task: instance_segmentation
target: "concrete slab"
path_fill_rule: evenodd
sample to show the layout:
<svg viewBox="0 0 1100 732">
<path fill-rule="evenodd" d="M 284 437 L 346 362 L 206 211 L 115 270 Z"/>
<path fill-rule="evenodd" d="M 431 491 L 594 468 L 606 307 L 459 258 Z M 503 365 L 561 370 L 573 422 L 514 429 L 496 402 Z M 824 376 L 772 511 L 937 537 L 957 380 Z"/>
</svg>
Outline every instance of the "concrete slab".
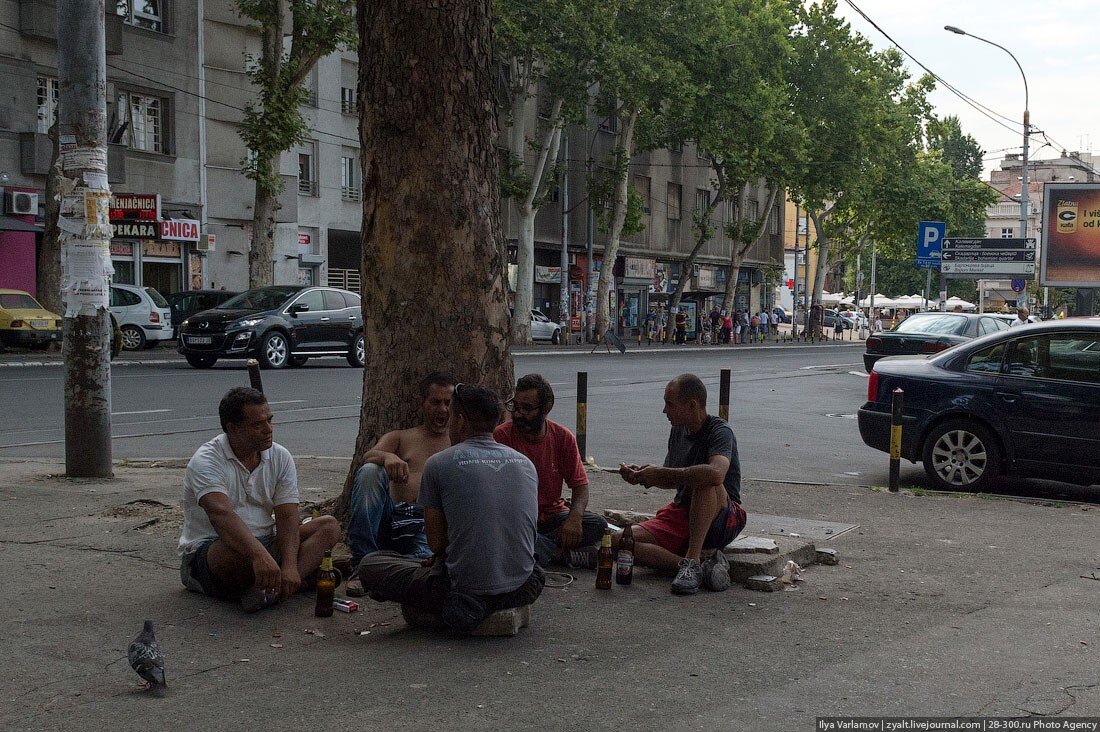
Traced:
<svg viewBox="0 0 1100 732">
<path fill-rule="evenodd" d="M 815 541 L 828 541 L 858 528 L 859 524 L 852 524 L 784 516 L 756 513 L 749 511 L 745 533 L 769 536 L 789 536 L 794 533 L 799 538 Z"/>
<path fill-rule="evenodd" d="M 772 539 L 763 537 L 749 536 L 740 536 L 724 548 L 727 555 L 760 553 L 761 554 L 779 554 L 779 548 L 776 542 Z"/>
<path fill-rule="evenodd" d="M 813 543 L 799 539 L 794 539 L 787 537 L 777 537 L 775 540 L 779 550 L 777 554 L 745 553 L 731 553 L 727 547 L 726 554 L 730 564 L 730 576 L 735 583 L 746 585 L 749 578 L 759 575 L 781 576 L 788 561 L 793 561 L 805 568 L 817 562 L 817 550 Z"/>
<path fill-rule="evenodd" d="M 520 629 L 530 626 L 531 605 L 521 607 L 503 610 L 495 612 L 483 621 L 470 635 L 477 636 L 495 636 L 508 637 L 517 635 Z"/>
</svg>

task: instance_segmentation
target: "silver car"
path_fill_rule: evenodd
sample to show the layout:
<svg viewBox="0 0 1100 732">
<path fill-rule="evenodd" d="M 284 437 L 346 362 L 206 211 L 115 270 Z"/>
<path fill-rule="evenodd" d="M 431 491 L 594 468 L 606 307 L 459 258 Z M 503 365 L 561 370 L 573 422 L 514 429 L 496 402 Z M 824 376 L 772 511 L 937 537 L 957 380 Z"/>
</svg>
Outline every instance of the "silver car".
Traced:
<svg viewBox="0 0 1100 732">
<path fill-rule="evenodd" d="M 532 339 L 536 341 L 549 341 L 555 345 L 561 343 L 561 329 L 559 325 L 551 320 L 538 309 L 531 309 L 531 331 Z"/>
</svg>

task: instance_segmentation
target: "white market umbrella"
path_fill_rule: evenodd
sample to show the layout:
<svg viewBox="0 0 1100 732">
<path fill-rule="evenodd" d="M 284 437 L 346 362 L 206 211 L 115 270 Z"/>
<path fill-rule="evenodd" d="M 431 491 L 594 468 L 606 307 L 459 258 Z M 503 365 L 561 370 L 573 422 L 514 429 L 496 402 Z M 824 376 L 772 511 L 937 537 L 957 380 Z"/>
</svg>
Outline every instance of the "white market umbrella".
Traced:
<svg viewBox="0 0 1100 732">
<path fill-rule="evenodd" d="M 977 309 L 976 305 L 956 296 L 953 296 L 946 301 L 946 307 L 949 311 L 954 309 L 958 306 L 961 306 L 964 311 L 972 311 Z"/>
<path fill-rule="evenodd" d="M 839 304 L 844 296 L 844 293 L 834 293 L 822 292 L 820 303 L 824 305 L 834 305 Z"/>
<path fill-rule="evenodd" d="M 879 308 L 887 308 L 894 307 L 894 301 L 879 292 L 874 295 L 874 307 Z M 871 307 L 871 297 L 869 296 L 861 300 L 860 307 Z"/>
</svg>

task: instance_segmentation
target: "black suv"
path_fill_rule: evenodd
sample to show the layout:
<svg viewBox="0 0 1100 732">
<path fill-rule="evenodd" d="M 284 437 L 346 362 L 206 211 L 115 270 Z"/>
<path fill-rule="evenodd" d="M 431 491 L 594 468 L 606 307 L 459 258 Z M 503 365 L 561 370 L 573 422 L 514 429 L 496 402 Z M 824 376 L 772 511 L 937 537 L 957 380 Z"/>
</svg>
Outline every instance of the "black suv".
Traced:
<svg viewBox="0 0 1100 732">
<path fill-rule="evenodd" d="M 216 307 L 239 293 L 221 290 L 187 290 L 164 295 L 165 300 L 169 303 L 171 311 L 171 319 L 174 335 L 178 337 L 179 329 L 182 321 L 195 314 Z"/>
<path fill-rule="evenodd" d="M 190 317 L 181 324 L 178 350 L 194 368 L 211 368 L 219 358 L 257 358 L 262 368 L 279 368 L 303 365 L 310 356 L 344 355 L 353 367 L 363 367 L 365 359 L 360 295 L 348 291 L 325 287 L 271 286 L 246 291 L 211 309 Z"/>
</svg>

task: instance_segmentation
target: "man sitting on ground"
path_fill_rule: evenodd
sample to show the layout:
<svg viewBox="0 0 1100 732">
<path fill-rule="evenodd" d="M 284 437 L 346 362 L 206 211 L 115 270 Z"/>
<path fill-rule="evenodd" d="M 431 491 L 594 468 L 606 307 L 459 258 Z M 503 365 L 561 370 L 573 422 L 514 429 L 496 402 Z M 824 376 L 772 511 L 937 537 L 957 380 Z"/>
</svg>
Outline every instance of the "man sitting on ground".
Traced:
<svg viewBox="0 0 1100 732">
<path fill-rule="evenodd" d="M 358 565 L 358 578 L 374 600 L 400 602 L 407 611 L 430 614 L 455 631 L 470 632 L 494 611 L 531 604 L 541 593 L 545 579 L 533 556 L 538 506 L 538 479 L 534 464 L 520 453 L 495 441 L 492 435 L 501 413 L 499 398 L 487 389 L 460 384 L 454 388 L 450 434 L 454 445 L 428 458 L 422 475 L 420 495 L 429 545 L 435 556 L 423 562 L 388 551 L 373 552 Z"/>
<path fill-rule="evenodd" d="M 364 455 L 365 464 L 356 473 L 349 506 L 348 541 L 353 568 L 368 554 L 384 549 L 396 551 L 400 555 L 421 559 L 431 556 L 424 530 L 423 510 L 418 503 L 422 473 L 427 459 L 451 445 L 448 429 L 454 381 L 442 374 L 433 372 L 419 382 L 419 394 L 421 398 L 422 423 L 413 428 L 388 432 Z M 350 596 L 363 596 L 362 587 L 354 580 L 349 583 L 347 590 Z"/>
<path fill-rule="evenodd" d="M 595 545 L 603 535 L 608 523 L 599 515 L 586 511 L 589 498 L 589 482 L 574 435 L 565 427 L 547 418 L 556 401 L 550 384 L 539 374 L 528 374 L 518 380 L 512 402 L 513 418 L 497 427 L 493 434 L 497 441 L 520 452 L 532 461 L 538 474 L 538 496 L 539 510 L 535 553 L 540 566 L 545 567 L 552 561 L 569 565 L 568 551 Z M 563 481 L 571 489 L 571 502 L 567 505 L 562 497 Z"/>
<path fill-rule="evenodd" d="M 240 386 L 229 391 L 218 406 L 223 433 L 201 446 L 189 461 L 184 478 L 184 523 L 179 545 L 181 580 L 187 589 L 217 598 L 239 601 L 245 611 L 254 612 L 313 584 L 311 576 L 319 566 L 324 552 L 333 548 L 340 539 L 340 524 L 328 515 L 300 525 L 297 476 L 293 458 L 285 448 L 273 442 L 273 415 L 262 392 Z"/>
<path fill-rule="evenodd" d="M 741 473 L 736 442 L 732 429 L 724 420 L 706 413 L 707 390 L 699 377 L 684 373 L 669 382 L 664 391 L 664 413 L 672 426 L 664 466 L 621 465 L 619 474 L 629 483 L 677 490 L 673 502 L 660 509 L 654 518 L 633 527 L 636 562 L 641 565 L 677 573 L 670 589 L 675 594 L 695 594 L 702 585 L 713 591 L 723 591 L 730 586 L 729 564 L 722 550 L 744 529 L 747 515 L 740 505 L 740 485 Z"/>
</svg>

